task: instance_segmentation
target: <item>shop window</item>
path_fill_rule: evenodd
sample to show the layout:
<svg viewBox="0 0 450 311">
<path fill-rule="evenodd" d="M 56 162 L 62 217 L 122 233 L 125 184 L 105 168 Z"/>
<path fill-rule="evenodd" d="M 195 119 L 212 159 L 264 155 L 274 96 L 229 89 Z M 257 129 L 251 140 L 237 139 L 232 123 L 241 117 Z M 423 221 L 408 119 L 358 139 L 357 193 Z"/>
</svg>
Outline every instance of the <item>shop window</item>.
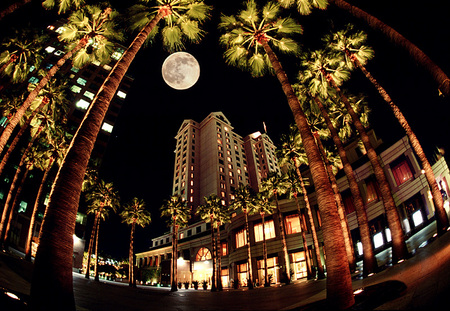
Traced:
<svg viewBox="0 0 450 311">
<path fill-rule="evenodd" d="M 236 248 L 239 248 L 244 246 L 247 245 L 247 240 L 246 231 L 243 229 L 235 233 L 236 244 Z"/>
<path fill-rule="evenodd" d="M 247 286 L 247 263 L 243 263 L 241 264 L 237 264 L 237 267 L 238 281 L 241 287 L 242 286 Z"/>
<path fill-rule="evenodd" d="M 301 232 L 300 220 L 297 213 L 293 215 L 290 215 L 285 217 L 286 233 L 288 234 L 292 234 Z"/>
<path fill-rule="evenodd" d="M 265 221 L 264 231 L 265 233 L 265 240 L 275 238 L 275 228 L 273 220 L 272 220 Z M 254 227 L 255 237 L 255 242 L 258 242 L 263 241 L 263 227 L 261 222 L 260 224 L 256 224 Z"/>
<path fill-rule="evenodd" d="M 278 257 L 272 257 L 267 259 L 267 272 L 270 278 L 271 275 L 271 283 L 278 283 L 279 281 L 279 272 L 278 261 Z M 258 273 L 258 277 L 260 284 L 264 284 L 265 278 L 265 264 L 263 259 L 257 261 Z"/>
<path fill-rule="evenodd" d="M 395 161 L 395 163 L 391 164 L 392 172 L 397 186 L 399 186 L 405 182 L 413 178 L 413 175 L 411 167 L 407 158 L 403 157 L 399 160 Z"/>
</svg>

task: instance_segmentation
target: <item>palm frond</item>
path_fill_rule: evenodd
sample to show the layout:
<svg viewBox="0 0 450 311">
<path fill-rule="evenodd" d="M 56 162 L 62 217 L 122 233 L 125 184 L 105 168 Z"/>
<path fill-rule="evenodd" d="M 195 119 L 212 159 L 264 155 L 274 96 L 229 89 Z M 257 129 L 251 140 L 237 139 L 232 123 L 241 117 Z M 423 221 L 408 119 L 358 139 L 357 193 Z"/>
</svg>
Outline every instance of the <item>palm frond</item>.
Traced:
<svg viewBox="0 0 450 311">
<path fill-rule="evenodd" d="M 303 33 L 303 29 L 294 19 L 290 18 L 281 18 L 274 23 L 274 28 L 275 26 L 277 28 L 277 32 L 283 34 L 301 34 Z"/>
<path fill-rule="evenodd" d="M 181 38 L 182 30 L 177 26 L 175 25 L 171 27 L 169 26 L 164 27 L 162 31 L 163 41 L 163 45 L 167 50 L 171 52 L 183 49 L 184 48 L 184 44 L 182 42 Z"/>
</svg>

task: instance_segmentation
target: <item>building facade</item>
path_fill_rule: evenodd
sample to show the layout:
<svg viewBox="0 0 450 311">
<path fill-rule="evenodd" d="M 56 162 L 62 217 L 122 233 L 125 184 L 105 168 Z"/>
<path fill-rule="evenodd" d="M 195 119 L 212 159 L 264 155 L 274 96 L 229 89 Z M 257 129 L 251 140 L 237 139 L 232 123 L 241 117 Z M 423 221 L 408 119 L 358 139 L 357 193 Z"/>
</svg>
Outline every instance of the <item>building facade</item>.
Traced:
<svg viewBox="0 0 450 311">
<path fill-rule="evenodd" d="M 405 234 L 408 239 L 429 225 L 434 223 L 434 207 L 426 179 L 406 136 L 391 146 L 384 146 L 371 130 L 371 140 L 381 159 L 395 199 Z M 267 267 L 272 283 L 283 282 L 281 273 L 284 257 L 281 240 L 280 221 L 285 223 L 291 281 L 307 277 L 305 252 L 309 252 L 313 261 L 311 266 L 317 266 L 312 250 L 311 226 L 307 220 L 304 200 L 299 200 L 301 214 L 299 215 L 295 200 L 282 197 L 279 201 L 282 219 L 275 214 L 266 216 L 265 225 L 268 258 Z M 366 207 L 374 250 L 378 254 L 390 247 L 390 234 L 385 217 L 384 207 L 373 172 L 364 150 L 354 141 L 346 146 Z M 209 281 L 212 274 L 210 224 L 198 221 L 180 230 L 178 246 L 178 282 Z M 248 280 L 248 258 L 244 214 L 238 213 L 232 215 L 232 221 L 221 228 L 220 252 L 221 256 L 221 278 L 223 286 L 232 286 L 236 284 L 246 287 Z M 152 239 L 152 247 L 147 251 L 136 254 L 138 267 L 143 271 L 160 269 L 161 277 L 153 277 L 143 282 L 169 284 L 171 252 L 171 233 Z M 246 161 L 248 184 L 253 186 L 265 177 L 264 167 L 271 163 L 267 154 L 255 154 L 268 138 L 266 134 L 251 136 L 243 138 Z M 263 284 L 264 274 L 262 231 L 262 222 L 259 215 L 249 217 L 252 274 L 256 285 Z M 338 184 L 344 203 L 357 259 L 362 260 L 362 250 L 353 202 L 350 195 L 348 182 L 342 171 L 337 174 Z M 446 213 L 450 213 L 448 198 L 450 173 L 444 158 L 440 158 L 432 167 L 444 197 Z M 315 226 L 318 230 L 321 252 L 320 260 L 324 263 L 320 216 L 314 191 L 310 186 L 308 196 L 312 209 Z M 306 237 L 308 249 L 303 248 L 300 218 L 306 225 Z M 274 154 L 273 144 L 268 144 L 269 148 L 263 147 L 266 151 Z M 417 247 L 415 239 L 407 243 L 410 248 Z M 303 177 L 310 176 L 308 168 L 304 168 Z M 252 149 L 245 144 L 251 141 Z M 203 161 L 197 157 L 194 161 Z M 432 237 L 426 235 L 425 240 Z M 379 261 L 379 265 L 386 264 Z"/>
</svg>

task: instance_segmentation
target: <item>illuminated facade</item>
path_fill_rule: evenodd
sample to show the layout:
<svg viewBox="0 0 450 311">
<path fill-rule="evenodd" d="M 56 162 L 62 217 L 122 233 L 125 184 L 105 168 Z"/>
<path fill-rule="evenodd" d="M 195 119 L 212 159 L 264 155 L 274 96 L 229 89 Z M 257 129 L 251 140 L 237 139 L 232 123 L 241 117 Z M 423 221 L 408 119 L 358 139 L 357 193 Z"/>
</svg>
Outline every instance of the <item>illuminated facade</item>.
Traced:
<svg viewBox="0 0 450 311">
<path fill-rule="evenodd" d="M 381 159 L 395 199 L 409 248 L 416 248 L 423 242 L 431 238 L 435 231 L 434 222 L 434 207 L 425 177 L 407 138 L 403 138 L 392 145 L 386 147 L 371 130 L 370 135 L 372 143 L 376 148 Z M 354 167 L 355 175 L 365 202 L 373 246 L 376 254 L 380 255 L 390 247 L 390 234 L 385 217 L 384 207 L 371 166 L 359 144 L 355 141 L 346 145 L 348 156 Z M 198 222 L 180 230 L 177 256 L 179 265 L 178 282 L 185 282 L 211 280 L 212 264 L 210 259 L 211 241 L 209 224 Z M 233 214 L 231 223 L 222 227 L 220 248 L 221 252 L 221 278 L 224 286 L 230 286 L 237 283 L 241 286 L 246 286 L 248 277 L 247 240 L 243 213 Z M 281 197 L 279 201 L 282 217 L 286 230 L 286 239 L 289 256 L 289 265 L 292 276 L 290 280 L 298 280 L 306 277 L 306 258 L 301 235 L 300 218 L 307 225 L 306 235 L 308 250 L 313 261 L 311 227 L 305 216 L 305 202 L 300 198 L 301 215 L 298 215 L 296 204 L 294 200 Z M 160 267 L 162 275 L 166 275 L 166 280 L 162 277 L 144 281 L 167 284 L 170 273 L 171 245 L 171 233 L 152 239 L 153 246 L 147 251 L 136 254 L 138 266 L 143 270 L 154 270 Z M 265 218 L 265 230 L 268 255 L 268 273 L 272 279 L 272 283 L 283 283 L 280 268 L 285 265 L 281 241 L 280 220 L 275 213 Z M 263 283 L 264 273 L 262 238 L 262 222 L 258 214 L 249 217 L 252 274 L 256 285 Z M 346 177 L 341 170 L 336 177 L 344 203 L 355 250 L 357 261 L 362 260 L 362 250 L 355 212 Z M 432 167 L 444 197 L 446 213 L 450 213 L 448 200 L 450 172 L 443 156 Z M 311 204 L 315 225 L 318 232 L 321 251 L 323 243 L 320 230 L 321 224 L 316 195 L 310 186 L 308 196 Z M 251 156 L 246 152 L 249 185 L 252 184 Z M 389 260 L 389 256 L 381 256 L 377 258 L 380 266 L 386 263 L 379 260 L 385 258 Z M 310 178 L 309 170 L 305 168 L 302 173 L 303 177 Z M 242 141 L 250 141 L 255 145 L 254 137 L 246 137 Z M 254 176 L 256 182 L 265 176 L 262 173 Z M 323 252 L 320 260 L 324 263 Z M 259 165 L 263 164 L 259 155 Z M 311 266 L 317 266 L 314 261 Z"/>
</svg>

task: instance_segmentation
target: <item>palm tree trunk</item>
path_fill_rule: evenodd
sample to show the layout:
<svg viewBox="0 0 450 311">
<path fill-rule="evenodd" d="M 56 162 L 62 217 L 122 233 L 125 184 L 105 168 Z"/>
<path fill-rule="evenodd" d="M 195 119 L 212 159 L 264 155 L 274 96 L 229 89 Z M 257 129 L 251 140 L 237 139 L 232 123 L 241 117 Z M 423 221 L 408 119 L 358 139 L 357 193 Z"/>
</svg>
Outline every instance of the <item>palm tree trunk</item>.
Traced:
<svg viewBox="0 0 450 311">
<path fill-rule="evenodd" d="M 348 265 L 342 231 L 340 225 L 339 216 L 335 207 L 334 196 L 321 157 L 305 115 L 284 71 L 277 57 L 270 47 L 267 41 L 264 38 L 260 43 L 262 44 L 274 69 L 276 75 L 286 96 L 301 136 L 309 164 L 313 182 L 316 190 L 317 200 L 323 223 L 322 227 L 324 242 L 327 252 L 326 260 L 327 266 L 327 299 L 329 303 L 339 309 L 346 309 L 353 305 L 355 301 L 353 294 L 350 271 Z"/>
<path fill-rule="evenodd" d="M 43 88 L 58 71 L 72 55 L 82 48 L 87 44 L 88 40 L 87 38 L 82 38 L 76 47 L 66 53 L 47 73 L 39 82 L 34 90 L 31 92 L 29 94 L 23 103 L 16 112 L 2 133 L 0 137 L 0 154 L 1 154 L 14 129 L 29 108 L 31 104 L 38 95 Z"/>
<path fill-rule="evenodd" d="M 299 221 L 301 229 L 303 247 L 305 254 L 306 263 L 307 269 L 307 279 L 311 279 L 312 277 L 311 260 L 307 243 L 306 234 L 306 225 L 303 223 L 301 210 L 297 196 L 296 192 L 294 195 L 298 213 Z"/>
<path fill-rule="evenodd" d="M 173 292 L 178 290 L 177 285 L 177 257 L 178 249 L 177 251 L 178 231 L 178 227 L 175 223 L 175 221 L 174 221 L 172 237 L 172 259 L 171 280 L 171 291 Z"/>
<path fill-rule="evenodd" d="M 416 62 L 429 72 L 437 84 L 440 92 L 446 96 L 450 96 L 450 78 L 443 72 L 441 68 L 434 63 L 424 52 L 398 32 L 375 17 L 360 9 L 342 0 L 329 0 L 338 7 L 348 12 L 353 16 L 364 21 L 373 29 L 381 32 L 390 40 L 395 44 L 405 49 Z"/>
<path fill-rule="evenodd" d="M 264 271 L 264 285 L 265 287 L 269 287 L 270 286 L 269 275 L 268 277 L 267 258 L 267 248 L 265 234 L 265 215 L 264 213 L 260 213 L 262 221 L 262 225 L 263 241 L 263 251 Z"/>
<path fill-rule="evenodd" d="M 49 101 L 44 98 L 41 103 L 32 113 L 20 130 L 16 135 L 8 148 L 5 154 L 3 155 L 2 160 L 0 164 L 0 175 L 1 175 L 6 164 L 11 154 L 14 150 L 17 144 L 24 133 L 38 112 L 40 112 L 45 105 L 49 103 Z"/>
<path fill-rule="evenodd" d="M 31 2 L 33 0 L 20 0 L 18 1 L 17 1 L 6 8 L 4 10 L 0 11 L 0 20 L 1 20 L 6 16 L 12 13 L 16 10 L 27 4 Z"/>
<path fill-rule="evenodd" d="M 331 77 L 327 76 L 330 83 L 335 88 L 343 102 L 348 112 L 351 116 L 354 124 L 366 149 L 368 156 L 373 168 L 376 179 L 379 185 L 381 194 L 382 196 L 389 228 L 391 232 L 392 242 L 392 261 L 395 265 L 399 261 L 406 258 L 408 252 L 406 247 L 405 238 L 396 206 L 391 191 L 390 187 L 380 162 L 378 156 L 370 142 L 369 136 L 367 134 L 364 127 L 349 102 L 347 98 Z"/>
<path fill-rule="evenodd" d="M 99 281 L 99 277 L 98 264 L 99 263 L 98 254 L 99 235 L 99 231 L 101 219 L 100 216 L 97 221 L 96 228 L 95 248 L 95 256 L 94 275 L 94 280 L 98 282 Z"/>
<path fill-rule="evenodd" d="M 35 200 L 35 203 L 33 207 L 32 215 L 30 219 L 30 225 L 28 230 L 27 239 L 25 246 L 25 260 L 31 262 L 31 253 L 32 239 L 35 226 L 35 221 L 39 205 L 47 178 L 52 167 L 53 166 L 54 158 L 50 158 L 49 163 L 47 167 L 44 172 L 43 178 L 42 178 L 40 186 L 38 190 L 37 196 Z"/>
<path fill-rule="evenodd" d="M 308 194 L 300 170 L 299 166 L 298 166 L 296 158 L 294 158 L 293 161 L 296 168 L 296 171 L 299 178 L 305 204 L 309 222 L 310 224 L 314 247 L 318 273 L 318 279 L 322 279 L 325 278 L 325 274 L 324 269 L 321 258 L 319 242 L 315 225 L 310 204 Z M 305 226 L 306 228 L 306 223 Z"/>
<path fill-rule="evenodd" d="M 248 214 L 247 209 L 244 210 L 245 222 L 245 226 L 247 243 L 246 248 L 247 246 L 248 268 L 248 281 L 247 281 L 249 289 L 253 289 L 253 282 L 254 282 L 252 274 L 252 260 L 251 251 L 250 240 L 249 231 Z"/>
<path fill-rule="evenodd" d="M 343 201 L 337 183 L 335 176 L 333 172 L 332 167 L 324 149 L 323 145 L 317 132 L 315 132 L 314 135 L 325 165 L 335 197 L 336 201 L 336 205 L 340 219 L 342 229 L 344 237 L 345 246 L 347 254 L 350 270 L 352 274 L 356 269 L 356 259 L 354 251 L 353 243 L 348 225 L 347 218 L 345 214 Z"/>
<path fill-rule="evenodd" d="M 52 190 L 49 203 L 43 224 L 40 244 L 36 257 L 31 288 L 31 304 L 34 308 L 43 309 L 75 310 L 75 305 L 73 293 L 72 261 L 73 249 L 73 235 L 75 228 L 75 223 L 82 184 L 86 169 L 95 141 L 110 103 L 122 79 L 135 56 L 143 44 L 148 35 L 165 13 L 160 12 L 137 36 L 110 73 L 91 104 L 77 132 L 73 138 L 63 163 L 60 168 Z"/>
<path fill-rule="evenodd" d="M 395 116 L 406 133 L 409 139 L 411 144 L 419 159 L 425 172 L 426 178 L 432 193 L 434 205 L 436 212 L 437 233 L 441 235 L 446 232 L 449 225 L 449 220 L 445 211 L 443 199 L 441 194 L 434 174 L 431 166 L 419 141 L 405 117 L 397 105 L 395 105 L 393 101 L 385 90 L 371 74 L 355 57 L 351 57 L 352 60 L 356 65 L 372 83 L 376 88 L 382 97 L 389 105 Z"/>
<path fill-rule="evenodd" d="M 90 267 L 91 259 L 93 248 L 95 237 L 96 224 L 97 224 L 100 214 L 99 212 L 96 212 L 94 220 L 90 238 L 89 243 L 88 252 L 86 273 L 85 274 L 85 278 L 89 279 L 90 277 Z"/>
<path fill-rule="evenodd" d="M 360 233 L 361 242 L 363 246 L 363 276 L 366 276 L 374 272 L 377 264 L 372 244 L 368 222 L 368 219 L 365 207 L 357 181 L 352 167 L 349 161 L 343 144 L 339 137 L 338 133 L 332 123 L 327 111 L 319 99 L 315 96 L 315 101 L 318 106 L 332 136 L 333 141 L 336 146 L 348 181 L 354 204 L 357 218 L 358 226 Z"/>
<path fill-rule="evenodd" d="M 216 262 L 215 251 L 216 247 L 215 242 L 214 229 L 213 220 L 211 216 L 211 223 L 210 221 L 211 227 L 211 254 L 212 268 L 211 287 L 211 291 L 215 291 L 217 290 L 216 283 Z"/>
<path fill-rule="evenodd" d="M 136 282 L 134 272 L 134 238 L 135 226 L 135 222 L 133 222 L 132 225 L 130 237 L 129 257 L 129 286 L 132 287 L 136 287 Z"/>
<path fill-rule="evenodd" d="M 277 214 L 279 220 L 279 224 L 282 241 L 282 246 L 284 257 L 284 261 L 285 267 L 282 272 L 286 274 L 285 276 L 287 279 L 286 281 L 288 285 L 290 282 L 290 263 L 288 249 L 287 250 L 286 233 L 284 223 L 284 221 L 280 208 L 279 209 L 278 198 L 276 191 L 275 194 L 275 198 Z"/>
<path fill-rule="evenodd" d="M 217 275 L 217 290 L 222 292 L 223 288 L 221 274 L 221 246 L 220 229 L 220 225 L 218 225 L 217 230 L 217 235 L 216 252 L 217 256 L 216 254 Z"/>
</svg>

